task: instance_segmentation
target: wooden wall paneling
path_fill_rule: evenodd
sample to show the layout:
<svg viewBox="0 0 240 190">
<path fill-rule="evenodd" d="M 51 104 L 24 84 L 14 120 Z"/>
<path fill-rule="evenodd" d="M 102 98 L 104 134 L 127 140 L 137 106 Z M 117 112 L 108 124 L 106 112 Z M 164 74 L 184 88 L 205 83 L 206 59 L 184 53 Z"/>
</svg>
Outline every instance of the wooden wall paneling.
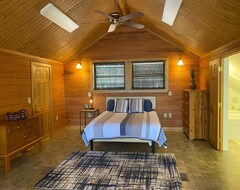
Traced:
<svg viewBox="0 0 240 190">
<path fill-rule="evenodd" d="M 66 102 L 66 114 L 69 125 L 79 125 L 79 117 L 78 113 L 81 108 L 82 110 L 84 103 L 90 102 L 87 96 L 87 92 L 90 91 L 91 80 L 91 72 L 90 68 L 91 60 L 125 60 L 123 61 L 132 60 L 168 58 L 168 68 L 169 82 L 168 80 L 169 90 L 173 91 L 173 96 L 168 96 L 167 93 L 151 92 L 131 93 L 133 92 L 109 93 L 103 93 L 93 92 L 93 106 L 100 109 L 100 113 L 106 110 L 106 96 L 157 96 L 157 106 L 156 110 L 161 120 L 162 126 L 171 128 L 173 127 L 182 128 L 182 90 L 190 87 L 190 75 L 189 71 L 193 66 L 197 73 L 196 81 L 198 88 L 199 74 L 198 59 L 187 54 L 163 40 L 146 31 L 141 31 L 129 28 L 130 27 L 120 27 L 117 31 L 106 36 L 80 54 L 76 59 L 64 65 L 64 69 L 66 74 L 64 77 Z M 78 72 L 75 68 L 76 62 L 83 60 L 83 69 Z M 179 52 L 181 53 L 181 57 L 184 62 L 184 66 L 180 67 L 176 65 L 180 55 Z M 172 113 L 174 118 L 163 118 L 163 113 Z"/>
<path fill-rule="evenodd" d="M 0 93 L 0 119 L 3 120 L 6 112 L 19 111 L 20 109 L 24 109 L 28 110 L 30 116 L 32 113 L 32 105 L 28 103 L 28 97 L 32 97 L 31 76 L 31 62 L 34 61 L 50 64 L 52 68 L 52 80 L 53 102 L 52 107 L 54 116 L 58 116 L 58 120 L 53 119 L 53 132 L 57 131 L 65 126 L 65 115 L 64 108 L 65 110 L 64 99 L 64 92 L 63 67 L 63 63 L 58 62 L 45 59 L 29 55 L 25 55 L 20 53 L 8 52 L 0 51 L 0 68 L 1 66 L 0 75 L 0 86 L 1 84 Z"/>
<path fill-rule="evenodd" d="M 240 52 L 240 38 L 237 39 L 232 41 L 210 52 L 200 58 L 199 70 L 200 74 L 200 88 L 203 89 L 209 89 L 209 62 L 212 60 L 219 58 L 223 58 L 237 53 Z"/>
<path fill-rule="evenodd" d="M 216 59 L 220 60 L 222 58 L 227 57 L 240 52 L 240 38 L 236 39 L 238 40 L 234 40 L 229 43 L 222 46 L 213 51 L 209 52 L 209 53 L 202 57 L 201 57 L 199 66 L 200 68 L 200 85 L 202 89 L 206 89 L 210 91 L 209 94 L 212 94 L 214 91 L 211 86 L 211 79 L 212 77 L 210 73 L 210 68 L 211 68 L 209 63 L 215 59 L 216 61 Z M 222 139 L 219 139 L 218 140 L 220 140 L 220 148 L 218 142 L 217 144 L 217 139 L 214 140 L 213 133 L 220 133 L 220 138 L 221 138 L 222 134 L 222 127 L 220 123 L 220 127 L 219 132 L 217 128 L 216 132 L 213 132 L 214 128 L 216 129 L 216 125 L 214 122 L 213 117 L 215 117 L 212 112 L 213 112 L 211 104 L 212 105 L 214 104 L 215 99 L 210 96 L 206 98 L 210 99 L 209 100 L 209 115 L 205 116 L 206 120 L 204 122 L 209 124 L 209 129 L 205 131 L 205 135 L 207 140 L 208 140 L 214 144 L 217 149 L 221 149 L 222 144 L 221 143 Z M 222 118 L 222 113 L 220 113 L 219 116 L 219 121 L 221 124 Z M 223 77 L 222 74 L 221 77 Z M 214 88 L 216 87 L 215 85 Z"/>
</svg>

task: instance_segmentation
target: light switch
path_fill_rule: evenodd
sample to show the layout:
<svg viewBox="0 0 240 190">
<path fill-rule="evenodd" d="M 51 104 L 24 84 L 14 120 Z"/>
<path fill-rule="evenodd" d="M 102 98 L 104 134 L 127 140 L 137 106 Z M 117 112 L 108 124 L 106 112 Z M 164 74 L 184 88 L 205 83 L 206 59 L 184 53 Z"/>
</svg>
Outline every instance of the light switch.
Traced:
<svg viewBox="0 0 240 190">
<path fill-rule="evenodd" d="M 31 97 L 28 97 L 28 104 L 31 104 Z"/>
<path fill-rule="evenodd" d="M 168 117 L 171 118 L 172 118 L 172 113 L 168 113 Z"/>
<path fill-rule="evenodd" d="M 167 118 L 167 113 L 164 113 L 164 118 Z"/>
</svg>

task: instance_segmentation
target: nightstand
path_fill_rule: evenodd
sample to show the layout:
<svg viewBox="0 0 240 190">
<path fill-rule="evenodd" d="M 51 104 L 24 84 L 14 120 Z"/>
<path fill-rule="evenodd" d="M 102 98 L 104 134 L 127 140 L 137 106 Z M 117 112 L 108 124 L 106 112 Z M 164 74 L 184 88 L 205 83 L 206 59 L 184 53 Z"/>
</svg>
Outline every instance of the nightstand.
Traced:
<svg viewBox="0 0 240 190">
<path fill-rule="evenodd" d="M 82 127 L 81 126 L 82 122 L 82 118 L 83 116 L 84 124 L 84 129 L 86 126 L 86 118 L 87 114 L 91 113 L 92 115 L 93 113 L 93 118 L 94 118 L 99 115 L 99 109 L 89 109 L 87 110 L 80 110 L 79 114 L 80 120 L 80 132 L 82 132 Z"/>
</svg>

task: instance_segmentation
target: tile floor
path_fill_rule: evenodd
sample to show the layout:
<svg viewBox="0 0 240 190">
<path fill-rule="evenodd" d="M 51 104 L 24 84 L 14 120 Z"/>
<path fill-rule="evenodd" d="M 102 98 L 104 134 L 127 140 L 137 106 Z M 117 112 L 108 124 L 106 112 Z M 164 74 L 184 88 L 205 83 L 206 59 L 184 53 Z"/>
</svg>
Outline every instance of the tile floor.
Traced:
<svg viewBox="0 0 240 190">
<path fill-rule="evenodd" d="M 187 173 L 188 181 L 182 183 L 185 190 L 236 190 L 240 189 L 240 145 L 231 140 L 229 143 L 229 151 L 225 152 L 221 152 L 214 150 L 212 146 L 207 142 L 203 140 L 198 140 L 190 141 L 179 131 L 165 131 L 168 141 L 168 149 L 156 148 L 156 152 L 162 153 L 167 152 L 175 153 L 175 155 L 180 173 Z M 0 160 L 0 190 L 16 190 L 34 189 L 33 186 L 46 174 L 65 159 L 70 153 L 76 150 L 86 151 L 86 150 L 80 136 L 78 127 L 66 127 L 63 131 L 55 135 L 54 137 L 43 142 L 43 151 L 38 154 L 36 147 L 32 149 L 20 156 L 12 160 L 12 170 L 10 174 L 6 175 L 4 169 L 4 164 L 3 160 Z M 150 152 L 151 148 L 146 144 L 113 143 L 94 143 L 94 150 L 104 151 L 127 151 Z"/>
</svg>

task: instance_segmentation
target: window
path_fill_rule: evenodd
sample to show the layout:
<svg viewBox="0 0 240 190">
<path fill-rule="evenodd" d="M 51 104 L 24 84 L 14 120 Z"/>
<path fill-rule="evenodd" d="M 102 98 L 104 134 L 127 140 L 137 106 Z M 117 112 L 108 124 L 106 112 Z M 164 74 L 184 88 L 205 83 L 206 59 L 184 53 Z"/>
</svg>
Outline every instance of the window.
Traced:
<svg viewBox="0 0 240 190">
<path fill-rule="evenodd" d="M 138 62 L 132 62 L 132 89 L 165 89 L 165 61 L 140 61 Z"/>
<path fill-rule="evenodd" d="M 125 89 L 125 66 L 124 62 L 114 62 L 110 63 L 94 63 L 94 90 L 110 90 L 121 89 Z"/>
</svg>

